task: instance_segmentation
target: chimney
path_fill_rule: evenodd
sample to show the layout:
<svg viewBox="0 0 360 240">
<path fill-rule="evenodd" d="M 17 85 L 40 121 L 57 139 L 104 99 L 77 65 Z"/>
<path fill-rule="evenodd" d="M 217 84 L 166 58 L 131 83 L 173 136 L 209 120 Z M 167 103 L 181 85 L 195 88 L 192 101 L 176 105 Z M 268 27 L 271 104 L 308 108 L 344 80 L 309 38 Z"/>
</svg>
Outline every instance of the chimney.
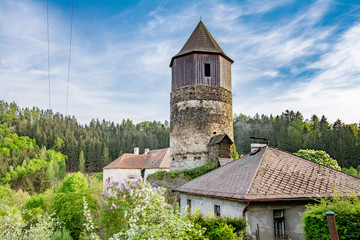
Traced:
<svg viewBox="0 0 360 240">
<path fill-rule="evenodd" d="M 253 152 L 266 146 L 267 146 L 267 144 L 257 143 L 251 143 L 251 152 Z"/>
<path fill-rule="evenodd" d="M 138 156 L 139 152 L 139 147 L 135 147 L 134 150 L 134 154 L 137 154 Z"/>
<path fill-rule="evenodd" d="M 149 153 L 150 149 L 149 148 L 145 148 L 144 153 L 144 155 L 147 155 Z"/>
<path fill-rule="evenodd" d="M 253 153 L 257 152 L 262 148 L 268 145 L 269 140 L 268 138 L 264 138 L 250 137 L 251 141 L 252 141 L 251 146 L 251 153 Z"/>
</svg>

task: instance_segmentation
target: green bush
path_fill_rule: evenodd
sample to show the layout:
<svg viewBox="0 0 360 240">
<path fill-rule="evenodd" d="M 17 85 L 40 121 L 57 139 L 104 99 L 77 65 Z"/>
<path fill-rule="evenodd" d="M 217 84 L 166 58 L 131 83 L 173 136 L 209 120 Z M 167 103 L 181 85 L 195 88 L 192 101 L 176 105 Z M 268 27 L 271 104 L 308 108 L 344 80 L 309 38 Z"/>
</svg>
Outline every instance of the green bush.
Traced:
<svg viewBox="0 0 360 240">
<path fill-rule="evenodd" d="M 25 204 L 25 208 L 29 210 L 33 208 L 36 208 L 41 207 L 44 211 L 46 207 L 45 204 L 45 196 L 42 194 L 38 194 L 33 196 L 29 199 L 28 200 Z"/>
<path fill-rule="evenodd" d="M 190 180 L 202 175 L 215 169 L 219 167 L 219 163 L 212 161 L 202 166 L 195 168 L 182 170 L 170 171 L 160 171 L 153 174 L 151 176 L 158 180 L 163 180 L 164 177 L 171 178 L 181 177 L 185 177 Z"/>
<path fill-rule="evenodd" d="M 62 228 L 62 230 L 58 231 L 57 230 L 52 238 L 52 240 L 73 240 L 73 239 L 70 234 L 70 233 L 66 228 Z"/>
<path fill-rule="evenodd" d="M 330 239 L 329 231 L 325 213 L 331 211 L 335 213 L 335 219 L 338 231 L 339 239 L 360 239 L 360 199 L 354 196 L 350 197 L 342 197 L 337 194 L 331 200 L 323 199 L 317 204 L 313 204 L 306 206 L 306 210 L 302 216 L 304 224 L 304 231 L 306 236 L 306 240 L 326 240 Z"/>
<path fill-rule="evenodd" d="M 194 224 L 198 225 L 202 228 L 206 228 L 205 234 L 205 238 L 206 236 L 209 240 L 226 239 L 237 239 L 241 237 L 244 233 L 246 229 L 246 220 L 242 218 L 236 217 L 208 217 L 210 216 L 204 217 L 201 213 L 196 213 L 192 216 L 188 214 L 188 218 L 190 218 L 193 220 Z"/>
<path fill-rule="evenodd" d="M 89 190 L 88 185 L 87 179 L 80 172 L 78 173 L 70 174 L 63 180 L 61 185 L 58 188 L 55 194 L 54 198 L 53 209 L 58 217 L 60 222 L 64 223 L 66 228 L 70 231 L 71 235 L 76 239 L 78 238 L 82 230 L 83 212 L 84 214 L 83 201 L 84 196 L 89 206 L 90 211 L 95 212 L 96 210 L 96 203 Z"/>
</svg>

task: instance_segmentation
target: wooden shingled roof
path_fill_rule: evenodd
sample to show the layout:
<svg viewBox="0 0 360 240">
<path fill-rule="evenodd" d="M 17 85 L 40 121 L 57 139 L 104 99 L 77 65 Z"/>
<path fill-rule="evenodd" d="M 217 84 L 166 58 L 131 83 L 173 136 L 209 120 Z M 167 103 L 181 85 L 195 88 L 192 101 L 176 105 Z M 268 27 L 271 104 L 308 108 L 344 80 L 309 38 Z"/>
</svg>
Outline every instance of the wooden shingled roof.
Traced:
<svg viewBox="0 0 360 240">
<path fill-rule="evenodd" d="M 269 147 L 264 147 L 257 153 L 253 155 L 248 154 L 242 158 L 238 159 L 178 187 L 174 191 L 197 195 L 241 201 L 263 201 L 286 200 L 303 200 L 327 197 L 332 196 L 334 188 L 342 194 L 349 194 L 353 192 L 360 197 L 360 178 L 355 177 L 329 167 L 314 162 L 275 148 Z"/>
<path fill-rule="evenodd" d="M 199 24 L 197 26 L 179 53 L 172 57 L 170 65 L 170 67 L 172 66 L 174 59 L 192 53 L 202 53 L 219 54 L 221 55 L 232 63 L 233 62 L 234 62 L 231 58 L 227 56 L 210 33 L 202 21 L 200 20 Z"/>
</svg>

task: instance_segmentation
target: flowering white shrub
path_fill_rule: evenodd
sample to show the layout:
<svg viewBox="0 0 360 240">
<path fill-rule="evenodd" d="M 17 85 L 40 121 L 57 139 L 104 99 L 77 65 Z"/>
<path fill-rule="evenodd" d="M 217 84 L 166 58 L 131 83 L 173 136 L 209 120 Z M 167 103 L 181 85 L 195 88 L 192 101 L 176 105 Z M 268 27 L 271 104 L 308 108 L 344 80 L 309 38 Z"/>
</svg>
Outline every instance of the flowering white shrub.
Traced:
<svg viewBox="0 0 360 240">
<path fill-rule="evenodd" d="M 83 224 L 84 229 L 80 236 L 80 239 L 93 239 L 100 240 L 100 238 L 95 232 L 94 234 L 95 229 L 95 225 L 91 216 L 91 213 L 89 209 L 88 210 L 88 205 L 85 197 L 83 197 L 84 215 L 84 220 L 85 220 Z"/>
<path fill-rule="evenodd" d="M 46 240 L 51 239 L 54 233 L 55 223 L 51 215 L 45 214 L 39 217 L 38 221 L 35 225 L 31 225 L 29 229 L 25 230 L 26 223 L 22 217 L 22 213 L 16 206 L 12 207 L 5 205 L 1 205 L 0 222 L 0 239 L 15 240 L 35 240 Z"/>
<path fill-rule="evenodd" d="M 25 231 L 24 235 L 22 239 L 27 240 L 35 240 L 33 239 L 40 240 L 46 240 L 51 239 L 54 234 L 56 223 L 52 217 L 54 214 L 48 215 L 50 214 L 45 213 L 45 214 L 40 216 L 36 225 L 32 226 L 30 226 L 30 229 Z"/>
<path fill-rule="evenodd" d="M 7 239 L 12 240 L 12 239 L 16 240 L 21 239 L 22 235 L 23 237 L 22 229 L 24 225 L 24 222 L 21 216 L 21 212 L 18 208 L 14 207 L 10 207 L 4 204 L 0 204 L 1 209 L 0 216 L 0 239 Z"/>
<path fill-rule="evenodd" d="M 132 239 L 205 239 L 202 235 L 203 230 L 194 225 L 191 221 L 182 216 L 178 212 L 174 212 L 172 206 L 166 203 L 164 195 L 165 189 L 161 187 L 156 188 L 151 186 L 149 183 L 143 180 L 132 180 L 128 179 L 125 183 L 121 183 L 111 180 L 107 182 L 102 194 L 104 220 L 105 231 L 109 231 L 113 235 L 109 240 Z"/>
</svg>

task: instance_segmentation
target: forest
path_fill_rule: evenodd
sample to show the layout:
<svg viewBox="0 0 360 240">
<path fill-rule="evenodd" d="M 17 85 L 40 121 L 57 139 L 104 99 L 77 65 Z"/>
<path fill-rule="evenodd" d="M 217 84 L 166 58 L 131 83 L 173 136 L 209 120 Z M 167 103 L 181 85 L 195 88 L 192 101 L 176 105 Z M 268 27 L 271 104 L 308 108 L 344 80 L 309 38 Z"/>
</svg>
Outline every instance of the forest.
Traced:
<svg viewBox="0 0 360 240">
<path fill-rule="evenodd" d="M 238 239 L 243 236 L 246 229 L 246 221 L 242 218 L 213 218 L 201 216 L 181 216 L 175 198 L 167 196 L 164 188 L 151 186 L 148 182 L 136 180 L 120 184 L 115 181 L 110 181 L 103 185 L 101 171 L 104 166 L 125 152 L 132 152 L 134 147 L 155 149 L 168 147 L 170 127 L 168 122 L 147 121 L 135 124 L 129 119 L 116 123 L 103 120 L 93 120 L 88 124 L 82 125 L 73 117 L 65 116 L 48 110 L 21 108 L 15 103 L 0 102 L 0 239 L 129 239 Z M 235 144 L 239 154 L 245 154 L 250 151 L 251 137 L 267 138 L 271 146 L 294 153 L 301 149 L 311 149 L 324 150 L 337 160 L 343 171 L 360 177 L 360 165 L 359 128 L 358 124 L 346 124 L 338 120 L 332 124 L 328 122 L 325 116 L 319 117 L 313 115 L 310 120 L 304 119 L 301 113 L 287 110 L 278 116 L 256 115 L 252 117 L 241 114 L 234 116 L 234 128 Z M 164 227 L 163 222 L 169 223 Z"/>
<path fill-rule="evenodd" d="M 50 110 L 42 110 L 36 107 L 30 108 L 21 108 L 15 103 L 8 103 L 0 100 L 0 124 L 6 124 L 12 134 L 16 134 L 21 137 L 27 137 L 34 140 L 40 149 L 53 149 L 67 156 L 66 167 L 67 172 L 75 172 L 80 170 L 80 159 L 84 158 L 84 168 L 86 172 L 99 172 L 106 165 L 125 152 L 133 152 L 133 147 L 140 147 L 140 152 L 144 152 L 144 148 L 156 149 L 169 147 L 169 139 L 170 127 L 169 122 L 146 121 L 135 124 L 129 119 L 123 119 L 120 124 L 105 120 L 91 120 L 89 124 L 81 125 L 74 116 L 64 116 L 59 113 L 54 113 Z M 360 165 L 360 146 L 359 125 L 354 123 L 348 124 L 344 123 L 339 119 L 333 123 L 329 123 L 326 117 L 313 115 L 310 119 L 305 119 L 300 112 L 286 110 L 280 115 L 275 116 L 259 115 L 252 117 L 242 114 L 234 114 L 234 139 L 236 148 L 240 155 L 250 152 L 251 137 L 268 138 L 271 146 L 294 153 L 301 149 L 313 149 L 326 151 L 332 158 L 336 159 L 341 167 L 355 168 Z M 19 163 L 11 159 L 11 155 L 7 157 L 10 161 L 0 160 L 0 174 L 9 171 L 10 167 L 15 168 Z M 21 158 L 33 158 L 35 153 L 32 149 L 20 152 Z"/>
</svg>

